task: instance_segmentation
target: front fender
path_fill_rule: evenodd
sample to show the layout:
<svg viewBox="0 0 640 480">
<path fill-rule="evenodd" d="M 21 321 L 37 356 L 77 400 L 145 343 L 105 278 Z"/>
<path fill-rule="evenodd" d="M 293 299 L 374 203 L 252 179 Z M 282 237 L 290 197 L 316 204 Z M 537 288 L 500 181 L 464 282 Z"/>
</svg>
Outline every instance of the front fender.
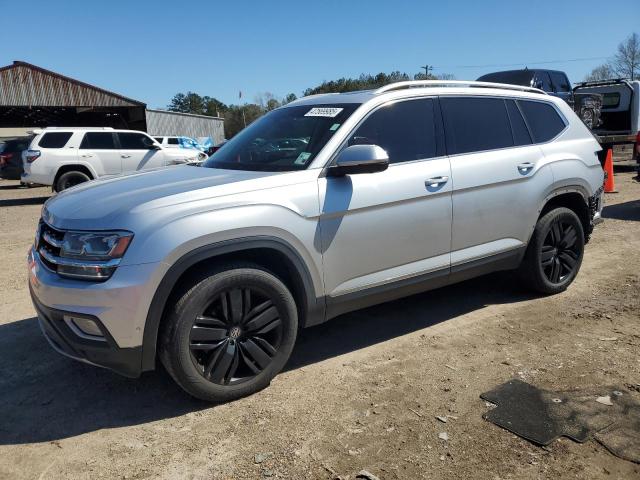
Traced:
<svg viewBox="0 0 640 480">
<path fill-rule="evenodd" d="M 270 249 L 275 250 L 285 255 L 294 266 L 302 283 L 305 299 L 306 320 L 305 324 L 310 325 L 322 322 L 325 317 L 325 304 L 322 297 L 317 296 L 313 282 L 312 274 L 307 264 L 298 250 L 283 239 L 276 237 L 263 235 L 250 237 L 236 238 L 202 246 L 186 253 L 176 260 L 167 271 L 156 290 L 149 309 L 144 327 L 142 357 L 142 371 L 152 370 L 155 366 L 157 339 L 159 329 L 168 298 L 182 275 L 191 267 L 204 260 L 211 259 L 221 255 L 255 249 Z"/>
</svg>

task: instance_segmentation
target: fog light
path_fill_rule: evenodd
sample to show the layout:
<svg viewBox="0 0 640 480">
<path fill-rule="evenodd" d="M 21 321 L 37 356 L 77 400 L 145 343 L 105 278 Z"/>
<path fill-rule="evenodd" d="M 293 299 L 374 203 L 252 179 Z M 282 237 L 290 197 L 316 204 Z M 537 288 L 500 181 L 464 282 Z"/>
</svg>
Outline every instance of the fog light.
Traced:
<svg viewBox="0 0 640 480">
<path fill-rule="evenodd" d="M 70 316 L 68 315 L 64 315 L 64 320 L 75 333 L 82 337 L 89 337 L 96 340 L 104 340 L 102 332 L 96 323 L 96 322 L 88 318 Z"/>
</svg>

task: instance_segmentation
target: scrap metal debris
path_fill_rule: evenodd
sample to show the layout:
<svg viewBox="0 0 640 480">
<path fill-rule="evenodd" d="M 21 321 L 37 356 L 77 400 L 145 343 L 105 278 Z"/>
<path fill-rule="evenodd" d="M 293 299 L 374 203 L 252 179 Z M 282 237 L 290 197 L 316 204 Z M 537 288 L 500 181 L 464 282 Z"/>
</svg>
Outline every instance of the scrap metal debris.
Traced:
<svg viewBox="0 0 640 480">
<path fill-rule="evenodd" d="M 610 395 L 605 395 L 607 396 L 601 396 L 597 398 L 596 397 L 596 402 L 609 406 L 613 406 Z"/>
<path fill-rule="evenodd" d="M 640 464 L 640 404 L 630 393 L 619 387 L 606 387 L 557 392 L 543 390 L 520 380 L 514 379 L 480 395 L 482 399 L 498 406 L 484 413 L 483 418 L 532 442 L 544 446 L 548 445 L 559 436 L 566 436 L 580 443 L 594 438 L 616 456 Z"/>
<path fill-rule="evenodd" d="M 356 479 L 373 480 L 381 480 L 377 476 L 373 474 L 366 470 L 362 470 L 356 475 Z"/>
</svg>

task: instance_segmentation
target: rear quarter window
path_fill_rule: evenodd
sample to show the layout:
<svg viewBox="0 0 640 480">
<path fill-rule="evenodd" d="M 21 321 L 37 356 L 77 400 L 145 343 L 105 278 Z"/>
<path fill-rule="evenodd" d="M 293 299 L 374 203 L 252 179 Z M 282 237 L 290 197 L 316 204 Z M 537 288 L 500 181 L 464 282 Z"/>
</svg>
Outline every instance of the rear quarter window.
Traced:
<svg viewBox="0 0 640 480">
<path fill-rule="evenodd" d="M 566 128 L 565 123 L 556 110 L 551 104 L 543 102 L 520 100 L 517 101 L 524 115 L 532 135 L 535 143 L 541 143 L 546 142 L 554 138 Z"/>
<path fill-rule="evenodd" d="M 38 142 L 38 146 L 45 148 L 49 148 L 53 149 L 58 148 L 63 148 L 71 137 L 73 132 L 46 132 Z"/>
</svg>

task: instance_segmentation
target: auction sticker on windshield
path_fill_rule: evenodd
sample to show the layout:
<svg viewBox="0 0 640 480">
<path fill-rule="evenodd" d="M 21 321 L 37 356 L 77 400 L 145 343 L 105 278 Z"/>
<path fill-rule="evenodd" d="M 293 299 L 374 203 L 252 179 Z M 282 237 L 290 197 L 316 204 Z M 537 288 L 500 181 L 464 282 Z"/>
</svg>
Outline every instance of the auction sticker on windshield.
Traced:
<svg viewBox="0 0 640 480">
<path fill-rule="evenodd" d="M 310 110 L 304 116 L 311 117 L 327 117 L 332 118 L 337 116 L 344 108 L 319 107 L 315 107 Z"/>
</svg>

